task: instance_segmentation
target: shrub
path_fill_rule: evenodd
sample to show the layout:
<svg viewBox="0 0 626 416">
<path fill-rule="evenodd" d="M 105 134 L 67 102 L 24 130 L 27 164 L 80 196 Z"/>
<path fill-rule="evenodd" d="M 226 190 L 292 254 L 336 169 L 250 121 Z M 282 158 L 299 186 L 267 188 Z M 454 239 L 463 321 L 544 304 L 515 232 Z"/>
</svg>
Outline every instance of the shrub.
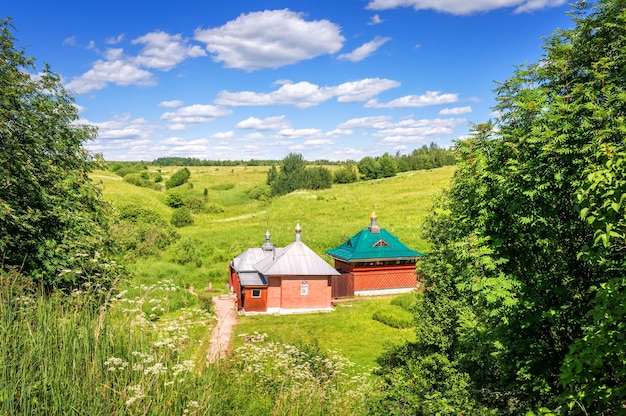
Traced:
<svg viewBox="0 0 626 416">
<path fill-rule="evenodd" d="M 206 200 L 200 197 L 189 197 L 184 199 L 183 203 L 186 207 L 190 209 L 191 212 L 200 212 L 206 204 Z"/>
<path fill-rule="evenodd" d="M 174 173 L 165 183 L 166 189 L 169 189 L 185 184 L 188 180 L 190 176 L 190 172 L 187 168 L 183 168 Z"/>
<path fill-rule="evenodd" d="M 198 293 L 198 299 L 199 307 L 203 310 L 209 313 L 213 313 L 213 304 L 212 295 L 206 293 L 200 292 L 202 293 Z"/>
<path fill-rule="evenodd" d="M 253 187 L 247 191 L 247 194 L 250 199 L 254 199 L 262 201 L 266 201 L 270 199 L 272 191 L 270 186 L 265 184 L 261 184 Z"/>
<path fill-rule="evenodd" d="M 333 175 L 333 179 L 334 183 L 340 184 L 344 184 L 356 182 L 358 178 L 357 172 L 355 166 L 351 164 L 342 167 L 335 171 Z"/>
<path fill-rule="evenodd" d="M 373 319 L 393 328 L 402 329 L 409 328 L 414 326 L 414 322 L 412 314 L 400 308 L 389 309 L 378 311 L 373 314 L 372 319 Z"/>
<path fill-rule="evenodd" d="M 225 211 L 224 207 L 214 202 L 210 202 L 212 203 L 209 203 L 205 206 L 204 211 L 208 213 L 221 213 Z"/>
<path fill-rule="evenodd" d="M 146 188 L 160 191 L 162 188 L 162 186 L 151 179 L 150 175 L 147 171 L 143 171 L 139 173 L 130 173 L 126 174 L 123 178 L 124 181 L 133 185 Z"/>
<path fill-rule="evenodd" d="M 201 245 L 200 241 L 189 237 L 183 237 L 174 245 L 173 245 L 169 251 L 172 256 L 172 262 L 183 265 L 190 264 L 195 264 L 197 268 L 202 266 L 202 256 L 200 247 Z"/>
<path fill-rule="evenodd" d="M 153 255 L 166 248 L 180 237 L 158 212 L 142 207 L 137 204 L 128 204 L 118 208 L 118 216 L 113 222 L 111 226 L 111 234 L 113 239 L 119 246 L 121 251 L 126 258 L 130 258 Z"/>
<path fill-rule="evenodd" d="M 168 195 L 165 201 L 166 205 L 172 208 L 179 208 L 183 206 L 184 202 L 182 197 L 179 193 L 173 192 L 172 193 Z"/>
<path fill-rule="evenodd" d="M 182 206 L 184 207 L 177 208 L 173 211 L 170 223 L 174 226 L 179 228 L 184 226 L 193 225 L 194 221 L 189 208 Z"/>
</svg>

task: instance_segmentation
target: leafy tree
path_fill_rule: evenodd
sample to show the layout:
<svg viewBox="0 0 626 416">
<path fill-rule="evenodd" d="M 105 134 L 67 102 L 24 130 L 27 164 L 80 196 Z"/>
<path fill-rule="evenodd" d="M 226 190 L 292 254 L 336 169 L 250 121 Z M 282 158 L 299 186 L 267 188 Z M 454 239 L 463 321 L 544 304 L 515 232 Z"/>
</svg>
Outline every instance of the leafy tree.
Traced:
<svg viewBox="0 0 626 416">
<path fill-rule="evenodd" d="M 367 180 L 377 179 L 377 178 L 381 177 L 381 168 L 380 163 L 376 161 L 373 157 L 368 156 L 361 159 L 358 164 L 358 169 L 362 179 Z"/>
<path fill-rule="evenodd" d="M 575 28 L 557 31 L 545 41 L 542 63 L 522 66 L 496 89 L 498 118 L 495 123 L 475 126 L 472 137 L 458 143 L 455 150 L 460 160 L 450 189 L 443 194 L 426 223 L 426 234 L 434 250 L 419 264 L 428 288 L 415 306 L 417 342 L 389 353 L 381 361 L 390 399 L 395 398 L 393 385 L 404 386 L 424 363 L 435 359 L 447 364 L 441 381 L 412 392 L 422 414 L 428 413 L 423 404 L 436 399 L 438 410 L 445 404 L 515 414 L 544 407 L 555 409 L 566 404 L 572 413 L 609 414 L 624 412 L 626 364 L 624 335 L 626 292 L 625 256 L 626 146 L 624 122 L 626 115 L 626 13 L 620 0 L 600 0 L 590 7 L 582 1 L 575 6 Z M 391 401 L 391 406 L 402 407 L 402 400 Z"/>
<path fill-rule="evenodd" d="M 306 189 L 307 181 L 305 170 L 306 164 L 301 154 L 295 153 L 291 153 L 281 161 L 280 170 L 276 178 L 271 185 L 273 195 L 284 195 L 299 189 Z"/>
<path fill-rule="evenodd" d="M 33 58 L 27 57 L 22 49 L 15 46 L 12 23 L 9 19 L 2 19 L 0 24 L 0 255 L 2 268 L 16 268 L 24 274 L 39 280 L 48 288 L 74 288 L 91 279 L 97 280 L 106 286 L 115 277 L 98 269 L 111 251 L 112 246 L 108 236 L 107 207 L 99 191 L 87 175 L 93 169 L 94 159 L 83 147 L 83 143 L 96 137 L 96 128 L 78 123 L 78 116 L 73 97 L 63 88 L 60 78 L 46 65 L 37 78 L 26 72 L 35 69 Z M 78 258 L 94 259 L 89 273 L 74 273 Z"/>
<path fill-rule="evenodd" d="M 380 177 L 386 178 L 389 177 L 393 177 L 397 175 L 398 170 L 398 166 L 396 161 L 386 152 L 378 161 L 380 165 Z"/>
<path fill-rule="evenodd" d="M 273 164 L 269 170 L 268 169 L 266 184 L 271 186 L 278 176 L 278 172 L 276 166 L 274 165 Z"/>
<path fill-rule="evenodd" d="M 331 188 L 333 180 L 333 176 L 329 169 L 319 166 L 315 167 L 309 168 L 305 170 L 306 184 L 306 188 L 315 190 L 320 189 L 324 189 Z"/>
</svg>

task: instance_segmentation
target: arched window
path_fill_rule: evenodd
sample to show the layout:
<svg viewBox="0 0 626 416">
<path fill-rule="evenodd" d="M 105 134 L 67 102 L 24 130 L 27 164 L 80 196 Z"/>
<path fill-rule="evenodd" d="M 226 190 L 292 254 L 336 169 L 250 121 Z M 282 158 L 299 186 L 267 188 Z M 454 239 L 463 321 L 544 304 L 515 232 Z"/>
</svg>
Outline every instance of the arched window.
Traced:
<svg viewBox="0 0 626 416">
<path fill-rule="evenodd" d="M 301 292 L 301 296 L 307 296 L 308 294 L 308 289 L 309 287 L 308 282 L 304 281 L 305 282 L 301 282 L 300 288 Z"/>
</svg>

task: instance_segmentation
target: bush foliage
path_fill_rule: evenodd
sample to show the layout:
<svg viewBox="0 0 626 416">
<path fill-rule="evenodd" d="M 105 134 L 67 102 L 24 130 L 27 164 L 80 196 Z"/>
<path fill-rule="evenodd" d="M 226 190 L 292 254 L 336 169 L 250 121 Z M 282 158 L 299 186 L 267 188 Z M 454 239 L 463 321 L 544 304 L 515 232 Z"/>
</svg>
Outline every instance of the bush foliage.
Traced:
<svg viewBox="0 0 626 416">
<path fill-rule="evenodd" d="M 174 173 L 165 183 L 166 189 L 174 188 L 182 185 L 186 183 L 190 177 L 190 171 L 186 168 L 182 168 Z"/>
</svg>

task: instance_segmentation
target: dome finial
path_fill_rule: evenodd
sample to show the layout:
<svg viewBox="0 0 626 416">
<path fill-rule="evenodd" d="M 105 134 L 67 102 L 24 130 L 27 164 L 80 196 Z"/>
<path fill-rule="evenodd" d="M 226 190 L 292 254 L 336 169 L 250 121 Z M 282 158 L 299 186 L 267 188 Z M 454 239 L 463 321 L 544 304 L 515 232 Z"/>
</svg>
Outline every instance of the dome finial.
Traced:
<svg viewBox="0 0 626 416">
<path fill-rule="evenodd" d="M 298 222 L 295 228 L 296 242 L 300 242 L 301 240 L 301 236 L 302 228 Z"/>
<path fill-rule="evenodd" d="M 370 219 L 371 219 L 371 224 L 369 228 L 370 232 L 373 233 L 377 234 L 380 232 L 380 228 L 377 224 L 377 214 L 376 216 L 375 212 L 372 212 Z"/>
</svg>

